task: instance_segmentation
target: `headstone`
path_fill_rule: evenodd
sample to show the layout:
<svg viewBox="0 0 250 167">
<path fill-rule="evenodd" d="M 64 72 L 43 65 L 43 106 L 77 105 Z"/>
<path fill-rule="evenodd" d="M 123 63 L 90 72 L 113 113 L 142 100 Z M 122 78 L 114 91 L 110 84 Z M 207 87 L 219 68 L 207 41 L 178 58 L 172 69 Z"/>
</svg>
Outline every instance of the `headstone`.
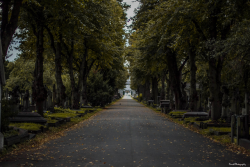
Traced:
<svg viewBox="0 0 250 167">
<path fill-rule="evenodd" d="M 160 102 L 161 112 L 166 114 L 168 112 L 170 105 L 170 100 L 161 100 Z"/>
<path fill-rule="evenodd" d="M 27 89 L 26 92 L 23 98 L 24 103 L 23 101 L 24 104 L 24 108 L 23 112 L 30 112 L 30 110 L 29 105 L 30 107 L 29 98 L 29 92 Z"/>
</svg>

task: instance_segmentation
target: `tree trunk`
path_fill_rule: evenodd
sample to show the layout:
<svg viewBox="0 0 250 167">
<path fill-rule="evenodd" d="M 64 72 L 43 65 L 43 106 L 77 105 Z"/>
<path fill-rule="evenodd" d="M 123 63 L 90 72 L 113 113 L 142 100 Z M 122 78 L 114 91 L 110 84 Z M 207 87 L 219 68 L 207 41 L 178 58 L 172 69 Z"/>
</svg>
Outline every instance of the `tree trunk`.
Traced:
<svg viewBox="0 0 250 167">
<path fill-rule="evenodd" d="M 16 29 L 18 26 L 18 19 L 20 11 L 21 5 L 22 7 L 22 1 L 24 0 L 14 0 L 13 7 L 14 8 L 10 8 L 11 1 L 9 0 L 3 0 L 1 5 L 2 15 L 1 30 L 1 34 L 2 48 L 4 61 L 7 54 L 8 48 L 12 39 L 13 34 L 14 34 Z M 10 14 L 11 13 L 11 17 L 9 19 Z M 12 11 L 10 12 L 9 10 L 12 9 Z"/>
<path fill-rule="evenodd" d="M 37 51 L 36 52 L 37 58 L 36 56 L 36 61 L 34 75 L 34 81 L 32 86 L 33 92 L 33 99 L 35 100 L 37 111 L 39 114 L 43 116 L 43 103 L 47 96 L 47 91 L 44 86 L 43 83 L 43 54 L 44 50 L 43 45 L 44 42 L 43 37 L 43 31 L 44 29 L 42 16 L 40 19 L 36 20 L 37 28 L 37 33 L 35 34 L 37 38 L 36 47 Z M 43 12 L 42 11 L 38 11 L 41 12 Z M 41 10 L 41 8 L 39 9 Z"/>
<path fill-rule="evenodd" d="M 161 100 L 165 100 L 165 84 L 166 76 L 165 72 L 162 72 L 161 81 L 162 86 L 161 95 Z"/>
<path fill-rule="evenodd" d="M 175 107 L 177 110 L 182 109 L 181 101 L 182 97 L 181 89 L 180 86 L 181 86 L 180 75 L 181 75 L 178 69 L 177 65 L 176 54 L 174 53 L 170 50 L 167 55 L 168 65 L 169 74 L 169 78 L 171 81 L 171 86 L 174 93 L 175 99 Z"/>
<path fill-rule="evenodd" d="M 73 54 L 69 54 L 68 56 L 69 70 L 70 79 L 71 87 L 72 94 L 71 99 L 72 97 L 71 102 L 72 100 L 71 107 L 73 109 L 78 109 L 80 108 L 79 104 L 80 94 L 78 89 L 77 89 L 74 77 L 73 68 Z M 72 47 L 71 49 L 73 49 Z"/>
<path fill-rule="evenodd" d="M 65 91 L 66 89 L 64 85 L 63 84 L 61 75 L 62 75 L 61 57 L 61 52 L 62 48 L 61 47 L 61 43 L 59 42 L 56 43 L 56 47 L 55 64 L 56 73 L 55 76 L 57 85 L 56 90 L 57 88 L 57 101 L 56 99 L 57 105 L 62 107 L 64 105 L 64 101 L 66 97 Z M 60 35 L 60 41 L 62 41 L 61 37 L 62 38 L 61 34 L 60 33 L 59 37 Z"/>
<path fill-rule="evenodd" d="M 150 100 L 150 81 L 148 81 L 150 80 L 146 81 L 145 86 L 145 95 L 146 101 Z"/>
<path fill-rule="evenodd" d="M 88 65 L 87 61 L 88 55 L 87 43 L 85 39 L 84 45 L 85 47 L 85 51 L 84 56 L 82 60 L 81 70 L 82 68 L 81 79 L 82 79 L 80 83 L 79 81 L 79 86 L 82 86 L 82 95 L 83 105 L 87 105 L 88 104 L 87 91 L 87 80 L 88 74 L 90 70 L 89 68 L 88 70 Z"/>
<path fill-rule="evenodd" d="M 84 80 L 83 78 L 83 82 L 82 86 L 83 84 L 82 89 L 82 93 L 83 105 L 87 105 L 88 101 L 87 94 L 87 76 L 85 76 Z"/>
<path fill-rule="evenodd" d="M 170 80 L 168 79 L 166 79 L 167 84 L 166 91 L 166 99 L 169 100 L 170 100 Z M 167 78 L 167 77 L 166 76 L 166 78 Z"/>
<path fill-rule="evenodd" d="M 191 110 L 192 111 L 197 111 L 197 99 L 196 82 L 196 74 L 197 68 L 195 64 L 195 59 L 196 55 L 195 52 L 194 52 L 190 49 L 189 57 L 190 73 L 190 94 L 189 103 L 189 107 Z"/>
<path fill-rule="evenodd" d="M 211 115 L 211 119 L 213 120 L 217 120 L 220 118 L 222 109 L 221 93 L 220 89 L 221 83 L 220 84 L 221 72 L 221 68 L 216 67 L 220 65 L 220 62 L 218 62 L 217 66 L 216 66 L 216 59 L 214 58 L 210 58 L 209 63 L 209 81 L 210 99 L 211 103 L 212 101 Z"/>
<path fill-rule="evenodd" d="M 158 98 L 157 100 L 158 96 L 158 84 L 157 77 L 153 77 L 152 80 L 152 94 L 154 102 L 156 105 L 158 102 Z"/>
</svg>

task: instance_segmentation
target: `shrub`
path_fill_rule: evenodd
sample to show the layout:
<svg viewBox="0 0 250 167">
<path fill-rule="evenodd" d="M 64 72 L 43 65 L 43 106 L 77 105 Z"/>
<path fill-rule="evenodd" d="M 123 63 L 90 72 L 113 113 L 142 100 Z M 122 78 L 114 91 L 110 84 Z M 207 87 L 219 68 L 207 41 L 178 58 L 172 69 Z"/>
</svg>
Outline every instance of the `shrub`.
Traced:
<svg viewBox="0 0 250 167">
<path fill-rule="evenodd" d="M 12 99 L 8 100 L 2 99 L 1 108 L 1 131 L 4 132 L 9 130 L 8 126 L 9 126 L 10 123 L 9 118 L 12 117 L 16 116 L 18 113 L 18 108 L 14 108 L 13 106 L 14 103 Z"/>
<path fill-rule="evenodd" d="M 88 84 L 87 94 L 88 100 L 92 105 L 93 106 L 102 106 L 102 107 L 109 103 L 111 103 L 113 94 L 114 91 L 112 87 L 108 84 L 109 80 L 105 81 L 104 82 L 103 75 L 98 72 L 95 73 L 91 74 L 88 79 L 87 86 Z"/>
</svg>

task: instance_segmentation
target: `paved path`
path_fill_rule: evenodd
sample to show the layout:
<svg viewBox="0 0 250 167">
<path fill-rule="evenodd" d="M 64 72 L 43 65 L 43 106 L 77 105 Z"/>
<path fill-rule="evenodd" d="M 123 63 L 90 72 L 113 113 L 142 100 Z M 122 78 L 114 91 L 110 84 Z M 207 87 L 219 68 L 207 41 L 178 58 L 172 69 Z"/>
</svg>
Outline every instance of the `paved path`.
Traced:
<svg viewBox="0 0 250 167">
<path fill-rule="evenodd" d="M 45 148 L 35 151 L 25 152 L 19 155 L 15 158 L 9 158 L 0 163 L 0 167 L 12 167 L 24 165 L 26 166 L 51 167 L 55 166 L 74 167 L 82 166 L 83 167 L 108 167 L 112 166 L 117 167 L 170 167 L 187 166 L 191 167 L 210 166 L 216 166 L 220 167 L 229 166 L 234 163 L 250 165 L 250 158 L 227 151 L 224 147 L 218 144 L 214 143 L 198 134 L 169 121 L 165 118 L 138 103 L 127 96 L 105 110 L 99 113 L 95 116 L 79 125 L 79 128 L 68 132 L 67 135 L 47 143 Z"/>
</svg>

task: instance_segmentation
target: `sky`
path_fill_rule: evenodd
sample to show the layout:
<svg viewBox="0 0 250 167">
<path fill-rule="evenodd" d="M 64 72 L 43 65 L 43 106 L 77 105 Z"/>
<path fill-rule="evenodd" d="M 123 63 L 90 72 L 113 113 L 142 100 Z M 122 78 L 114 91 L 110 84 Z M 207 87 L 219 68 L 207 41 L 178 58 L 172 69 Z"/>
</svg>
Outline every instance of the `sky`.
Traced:
<svg viewBox="0 0 250 167">
<path fill-rule="evenodd" d="M 131 6 L 127 11 L 127 16 L 128 20 L 129 18 L 134 16 L 135 15 L 134 13 L 135 7 L 136 9 L 139 5 L 139 2 L 137 2 L 134 0 L 123 0 L 124 3 L 125 1 L 128 5 L 132 5 Z M 10 52 L 8 53 L 13 55 L 7 60 L 11 61 L 15 61 L 14 60 L 20 52 L 16 51 L 18 50 L 13 49 L 13 51 L 8 51 Z M 130 25 L 132 21 L 131 21 L 126 24 L 129 25 Z M 16 47 L 19 45 L 17 44 L 15 45 L 13 46 Z"/>
<path fill-rule="evenodd" d="M 135 14 L 134 13 L 134 9 L 138 7 L 139 6 L 139 2 L 138 2 L 134 0 L 123 0 L 124 3 L 125 1 L 128 5 L 132 5 L 131 6 L 127 12 L 127 16 L 128 20 L 129 18 L 134 16 Z M 128 24 L 128 25 L 131 24 L 131 20 Z"/>
</svg>

